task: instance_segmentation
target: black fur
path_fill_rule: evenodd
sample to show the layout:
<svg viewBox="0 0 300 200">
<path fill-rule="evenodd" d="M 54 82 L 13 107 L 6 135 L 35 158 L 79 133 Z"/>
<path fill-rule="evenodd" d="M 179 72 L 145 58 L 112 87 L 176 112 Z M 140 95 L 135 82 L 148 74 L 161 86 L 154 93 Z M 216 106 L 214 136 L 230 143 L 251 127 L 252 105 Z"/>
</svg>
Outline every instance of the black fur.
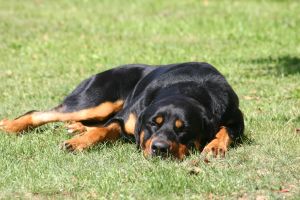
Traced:
<svg viewBox="0 0 300 200">
<path fill-rule="evenodd" d="M 126 135 L 124 128 L 124 123 L 127 119 L 130 113 L 134 113 L 138 118 L 135 130 L 135 137 L 137 145 L 140 146 L 139 135 L 142 129 L 145 133 L 145 141 L 154 134 L 171 141 L 188 145 L 198 137 L 203 145 L 213 139 L 221 126 L 225 126 L 230 134 L 231 139 L 236 140 L 242 136 L 244 128 L 244 123 L 243 116 L 239 108 L 239 102 L 236 94 L 223 76 L 214 67 L 207 63 L 192 62 L 159 66 L 137 65 L 129 65 L 123 66 L 100 73 L 82 82 L 70 95 L 66 97 L 60 108 L 62 112 L 69 112 L 91 107 L 98 105 L 103 102 L 108 101 L 114 101 L 121 99 L 125 101 L 124 108 L 108 120 L 107 125 L 113 122 L 118 121 L 123 128 L 124 135 Z M 174 127 L 174 120 L 179 118 L 184 122 L 184 127 L 179 130 Z M 157 115 L 163 115 L 164 121 L 162 126 L 157 125 L 153 120 Z"/>
</svg>

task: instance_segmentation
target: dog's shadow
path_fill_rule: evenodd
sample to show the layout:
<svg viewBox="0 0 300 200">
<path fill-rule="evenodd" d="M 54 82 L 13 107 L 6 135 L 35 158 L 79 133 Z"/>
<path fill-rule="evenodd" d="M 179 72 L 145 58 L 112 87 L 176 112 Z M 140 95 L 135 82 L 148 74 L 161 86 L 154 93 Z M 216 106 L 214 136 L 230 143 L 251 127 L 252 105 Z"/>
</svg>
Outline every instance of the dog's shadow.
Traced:
<svg viewBox="0 0 300 200">
<path fill-rule="evenodd" d="M 232 149 L 233 148 L 237 148 L 243 145 L 255 145 L 255 143 L 256 143 L 254 138 L 250 135 L 249 136 L 249 132 L 248 135 L 246 131 L 245 134 L 244 134 L 240 137 L 234 142 L 230 145 Z"/>
<path fill-rule="evenodd" d="M 300 74 L 300 58 L 295 56 L 288 55 L 284 55 L 279 57 L 274 57 L 270 56 L 265 58 L 262 58 L 254 59 L 250 61 L 251 63 L 265 66 L 273 68 L 275 65 L 276 74 L 279 75 L 287 75 Z"/>
</svg>

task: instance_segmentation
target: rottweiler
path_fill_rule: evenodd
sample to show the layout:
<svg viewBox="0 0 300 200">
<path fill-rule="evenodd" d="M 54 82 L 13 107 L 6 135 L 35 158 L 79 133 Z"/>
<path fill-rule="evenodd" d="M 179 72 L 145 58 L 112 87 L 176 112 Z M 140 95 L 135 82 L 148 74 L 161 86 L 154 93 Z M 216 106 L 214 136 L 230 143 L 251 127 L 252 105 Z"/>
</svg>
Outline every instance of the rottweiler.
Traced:
<svg viewBox="0 0 300 200">
<path fill-rule="evenodd" d="M 132 138 L 145 156 L 175 157 L 182 160 L 193 149 L 217 156 L 224 156 L 230 144 L 238 140 L 244 133 L 244 122 L 243 115 L 239 108 L 239 101 L 237 95 L 221 73 L 210 64 L 203 62 L 189 62 L 173 64 L 152 66 L 141 64 L 135 64 L 123 65 L 92 76 L 82 82 L 57 106 L 47 111 L 30 111 L 13 120 L 3 119 L 0 123 L 0 129 L 6 132 L 14 134 L 24 133 L 31 129 L 50 122 L 67 122 L 68 132 L 76 135 L 62 144 L 63 148 L 69 151 L 80 151 L 100 142 L 107 141 L 114 141 L 122 137 Z"/>
</svg>

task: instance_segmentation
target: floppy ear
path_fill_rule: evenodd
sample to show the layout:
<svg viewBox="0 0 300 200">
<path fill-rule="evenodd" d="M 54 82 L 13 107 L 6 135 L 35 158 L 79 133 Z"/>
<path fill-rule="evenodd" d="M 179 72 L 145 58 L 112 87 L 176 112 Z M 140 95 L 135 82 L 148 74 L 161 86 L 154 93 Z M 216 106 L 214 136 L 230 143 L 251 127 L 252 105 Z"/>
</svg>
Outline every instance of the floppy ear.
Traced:
<svg viewBox="0 0 300 200">
<path fill-rule="evenodd" d="M 134 133 L 136 143 L 138 150 L 140 147 L 140 135 L 143 128 L 144 122 L 144 111 L 142 111 L 140 115 L 138 117 L 135 128 Z"/>
<path fill-rule="evenodd" d="M 211 137 L 213 136 L 216 130 L 214 129 L 216 129 L 212 118 L 210 118 L 204 115 L 203 117 L 202 115 L 202 127 L 204 132 Z"/>
<path fill-rule="evenodd" d="M 214 136 L 215 132 L 218 130 L 215 124 L 216 124 L 212 115 L 212 113 L 208 112 L 205 108 L 201 107 L 199 107 L 198 110 L 198 114 L 201 120 L 201 128 L 203 132 L 202 135 L 203 133 L 206 137 L 208 136 L 209 138 Z"/>
</svg>

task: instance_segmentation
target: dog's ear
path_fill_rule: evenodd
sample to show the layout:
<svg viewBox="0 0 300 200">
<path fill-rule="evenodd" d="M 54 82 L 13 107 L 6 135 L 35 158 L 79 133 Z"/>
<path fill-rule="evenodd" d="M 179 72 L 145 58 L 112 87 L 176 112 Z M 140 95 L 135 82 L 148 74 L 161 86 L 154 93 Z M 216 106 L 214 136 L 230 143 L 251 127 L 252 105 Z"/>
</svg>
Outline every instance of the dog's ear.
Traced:
<svg viewBox="0 0 300 200">
<path fill-rule="evenodd" d="M 201 130 L 203 131 L 202 136 L 204 136 L 204 135 L 209 137 L 213 137 L 215 132 L 217 131 L 217 128 L 215 124 L 216 124 L 213 117 L 211 113 L 207 111 L 204 107 L 200 106 L 199 105 L 197 113 L 199 118 L 197 119 L 201 121 L 197 123 L 201 124 Z"/>
<path fill-rule="evenodd" d="M 215 129 L 214 123 L 212 118 L 210 118 L 204 114 L 203 116 L 203 113 L 201 117 L 202 129 L 205 133 L 206 134 L 210 135 L 211 137 L 215 131 L 214 129 Z"/>
<path fill-rule="evenodd" d="M 139 150 L 140 146 L 140 135 L 144 127 L 143 127 L 145 123 L 144 124 L 145 119 L 144 118 L 145 114 L 144 113 L 146 112 L 142 111 L 140 115 L 138 116 L 135 128 L 134 133 L 135 138 L 137 147 Z"/>
</svg>

